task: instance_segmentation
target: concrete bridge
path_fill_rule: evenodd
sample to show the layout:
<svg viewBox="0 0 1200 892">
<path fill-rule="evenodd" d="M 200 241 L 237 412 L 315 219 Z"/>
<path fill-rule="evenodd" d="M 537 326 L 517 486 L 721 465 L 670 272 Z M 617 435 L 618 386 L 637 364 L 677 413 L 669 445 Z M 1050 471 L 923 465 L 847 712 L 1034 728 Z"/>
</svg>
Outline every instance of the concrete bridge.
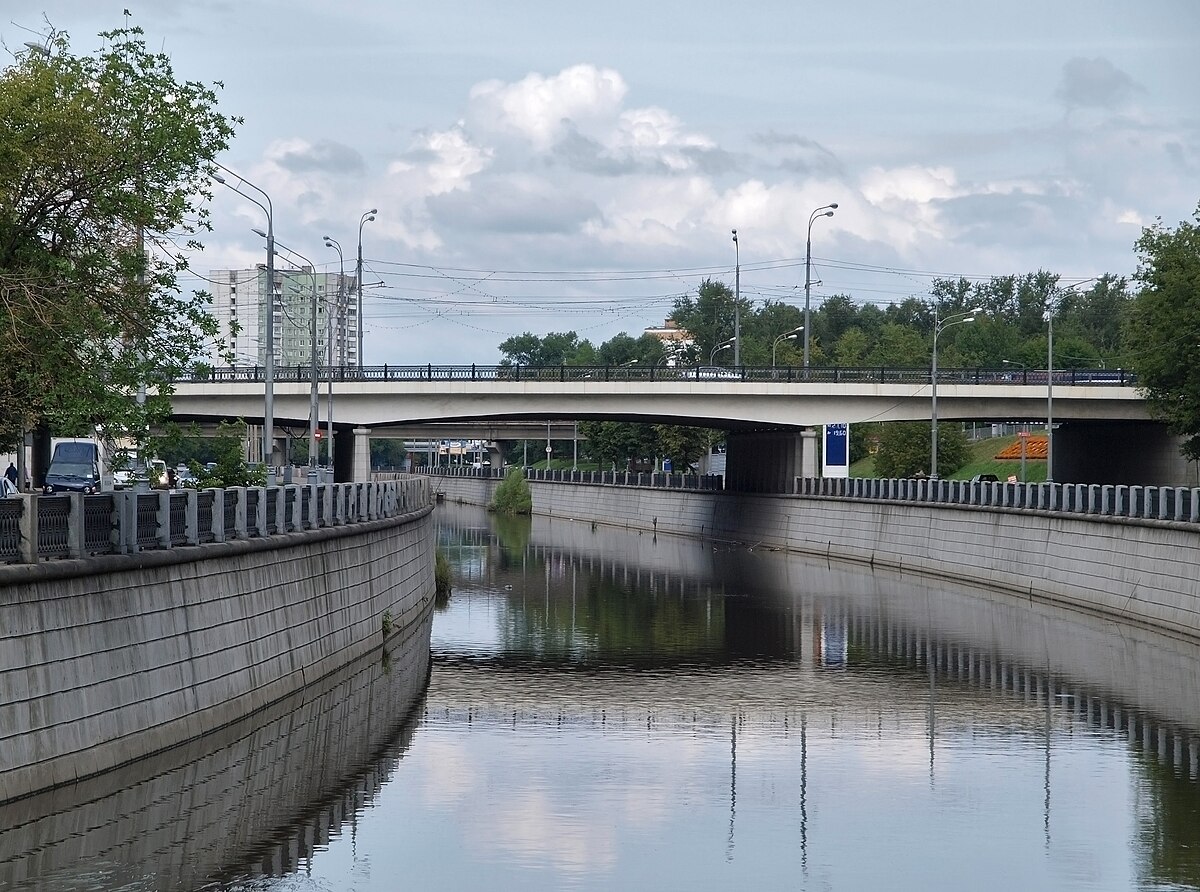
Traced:
<svg viewBox="0 0 1200 892">
<path fill-rule="evenodd" d="M 771 478 L 817 475 L 817 427 L 827 423 L 930 420 L 935 390 L 928 369 L 643 368 L 629 367 L 385 366 L 332 371 L 337 480 L 367 479 L 370 436 L 414 436 L 435 427 L 479 439 L 504 439 L 503 427 L 594 420 L 675 424 L 716 428 L 728 431 L 730 463 L 772 467 Z M 1174 440 L 1149 417 L 1148 405 L 1126 372 L 1098 370 L 1055 370 L 1052 380 L 1045 371 L 1000 369 L 939 369 L 937 383 L 937 415 L 943 421 L 996 421 L 1044 423 L 1049 415 L 1064 428 L 1056 455 L 1056 479 L 1079 482 L 1136 483 L 1185 483 L 1187 475 Z M 210 369 L 203 377 L 179 382 L 173 402 L 177 419 L 202 421 L 232 417 L 262 423 L 265 387 L 261 368 Z M 273 383 L 275 420 L 280 427 L 305 428 L 309 416 L 311 381 L 308 368 L 280 369 Z M 326 424 L 330 370 L 318 370 L 322 424 Z"/>
</svg>

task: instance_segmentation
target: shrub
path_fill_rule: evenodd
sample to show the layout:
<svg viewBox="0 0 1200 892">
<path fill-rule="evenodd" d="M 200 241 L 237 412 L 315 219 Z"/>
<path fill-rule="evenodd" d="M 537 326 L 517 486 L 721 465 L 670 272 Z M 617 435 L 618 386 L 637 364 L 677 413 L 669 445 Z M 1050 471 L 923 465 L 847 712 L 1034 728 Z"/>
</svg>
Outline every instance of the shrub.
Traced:
<svg viewBox="0 0 1200 892">
<path fill-rule="evenodd" d="M 515 515 L 532 513 L 532 499 L 530 489 L 521 468 L 513 468 L 497 488 L 489 509 L 498 513 Z"/>
</svg>

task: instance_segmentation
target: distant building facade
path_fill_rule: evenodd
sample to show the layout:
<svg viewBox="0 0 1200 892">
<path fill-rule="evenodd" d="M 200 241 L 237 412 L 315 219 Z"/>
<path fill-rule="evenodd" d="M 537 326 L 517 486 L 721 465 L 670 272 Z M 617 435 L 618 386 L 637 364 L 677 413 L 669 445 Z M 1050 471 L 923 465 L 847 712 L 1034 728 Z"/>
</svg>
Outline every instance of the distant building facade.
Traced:
<svg viewBox="0 0 1200 892">
<path fill-rule="evenodd" d="M 667 366 L 674 366 L 680 361 L 685 359 L 695 341 L 691 333 L 684 329 L 674 320 L 666 319 L 662 327 L 649 327 L 644 330 L 644 334 L 650 335 L 658 339 L 662 344 Z"/>
<path fill-rule="evenodd" d="M 312 357 L 311 317 L 314 292 L 317 306 L 317 360 L 319 366 L 357 366 L 359 322 L 356 303 L 353 297 L 354 279 L 337 273 L 315 272 L 308 266 L 298 269 L 274 269 L 273 297 L 273 349 L 276 366 L 308 366 Z M 267 301 L 266 266 L 261 264 L 254 268 L 239 270 L 211 270 L 209 274 L 211 299 L 209 310 L 218 322 L 221 341 L 231 349 L 236 365 L 264 365 L 266 356 Z M 225 364 L 214 348 L 209 360 L 216 364 Z"/>
</svg>

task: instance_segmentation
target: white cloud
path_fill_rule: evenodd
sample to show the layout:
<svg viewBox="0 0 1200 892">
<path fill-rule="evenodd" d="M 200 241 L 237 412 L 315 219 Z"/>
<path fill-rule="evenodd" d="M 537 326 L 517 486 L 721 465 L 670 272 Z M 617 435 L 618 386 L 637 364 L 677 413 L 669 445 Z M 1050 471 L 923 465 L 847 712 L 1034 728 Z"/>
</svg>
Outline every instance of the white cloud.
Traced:
<svg viewBox="0 0 1200 892">
<path fill-rule="evenodd" d="M 592 122 L 610 120 L 617 115 L 628 88 L 619 73 L 611 69 L 601 69 L 589 64 L 581 64 L 568 68 L 549 78 L 533 72 L 517 83 L 507 84 L 497 80 L 484 81 L 471 89 L 469 122 L 485 132 L 516 133 L 523 137 L 539 152 L 545 152 L 555 144 L 571 124 L 586 132 Z"/>
</svg>

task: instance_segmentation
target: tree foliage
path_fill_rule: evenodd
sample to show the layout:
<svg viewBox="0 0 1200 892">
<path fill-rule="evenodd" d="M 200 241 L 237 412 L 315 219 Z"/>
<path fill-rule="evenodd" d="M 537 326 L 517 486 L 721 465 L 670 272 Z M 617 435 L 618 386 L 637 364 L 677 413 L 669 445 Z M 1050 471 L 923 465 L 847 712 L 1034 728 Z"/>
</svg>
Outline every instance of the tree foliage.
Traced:
<svg viewBox="0 0 1200 892">
<path fill-rule="evenodd" d="M 688 295 L 676 300 L 670 317 L 691 334 L 694 342 L 691 354 L 682 358 L 684 364 L 691 362 L 707 363 L 715 347 L 734 338 L 735 320 L 735 298 L 732 290 L 724 283 L 707 279 L 699 286 L 696 297 Z M 742 298 L 739 307 L 740 323 L 744 326 L 752 316 L 752 305 L 748 299 Z M 722 359 L 729 365 L 732 361 L 732 350 Z M 747 337 L 743 334 L 743 352 Z"/>
<path fill-rule="evenodd" d="M 886 478 L 914 476 L 918 474 L 929 474 L 931 465 L 931 426 L 924 422 L 896 422 L 882 425 L 879 430 L 875 467 L 878 476 Z M 961 427 L 956 424 L 939 424 L 938 429 L 938 476 L 946 476 L 965 464 L 968 456 L 968 445 Z"/>
<path fill-rule="evenodd" d="M 532 510 L 531 491 L 521 468 L 512 468 L 497 487 L 490 509 L 500 514 L 531 514 Z"/>
<path fill-rule="evenodd" d="M 148 50 L 138 27 L 103 32 L 104 47 L 93 55 L 72 56 L 67 35 L 55 32 L 46 48 L 20 53 L 0 75 L 0 278 L 0 360 L 5 370 L 0 391 L 0 440 L 12 443 L 25 430 L 46 422 L 56 432 L 73 433 L 102 422 L 109 436 L 135 435 L 166 414 L 171 382 L 217 334 L 214 320 L 204 311 L 201 296 L 182 296 L 177 285 L 193 235 L 210 227 L 204 205 L 212 159 L 227 147 L 237 122 L 218 113 L 214 88 L 175 77 L 169 57 Z M 144 410 L 137 398 L 139 387 L 149 390 Z"/>
<path fill-rule="evenodd" d="M 1164 227 L 1161 220 L 1144 230 L 1137 244 L 1139 266 L 1136 276 L 1141 288 L 1129 318 L 1126 335 L 1131 364 L 1155 414 L 1175 433 L 1183 437 L 1183 453 L 1192 459 L 1200 459 L 1200 208 L 1199 204 L 1194 214 L 1195 222 L 1181 221 L 1175 230 Z"/>
<path fill-rule="evenodd" d="M 252 467 L 247 464 L 245 457 L 246 424 L 240 421 L 236 423 L 222 422 L 219 426 L 215 437 L 205 438 L 204 453 L 211 456 L 215 466 L 211 468 L 194 457 L 186 462 L 196 479 L 195 486 L 199 488 L 238 486 L 261 486 L 265 484 L 265 470 L 262 466 Z"/>
</svg>

